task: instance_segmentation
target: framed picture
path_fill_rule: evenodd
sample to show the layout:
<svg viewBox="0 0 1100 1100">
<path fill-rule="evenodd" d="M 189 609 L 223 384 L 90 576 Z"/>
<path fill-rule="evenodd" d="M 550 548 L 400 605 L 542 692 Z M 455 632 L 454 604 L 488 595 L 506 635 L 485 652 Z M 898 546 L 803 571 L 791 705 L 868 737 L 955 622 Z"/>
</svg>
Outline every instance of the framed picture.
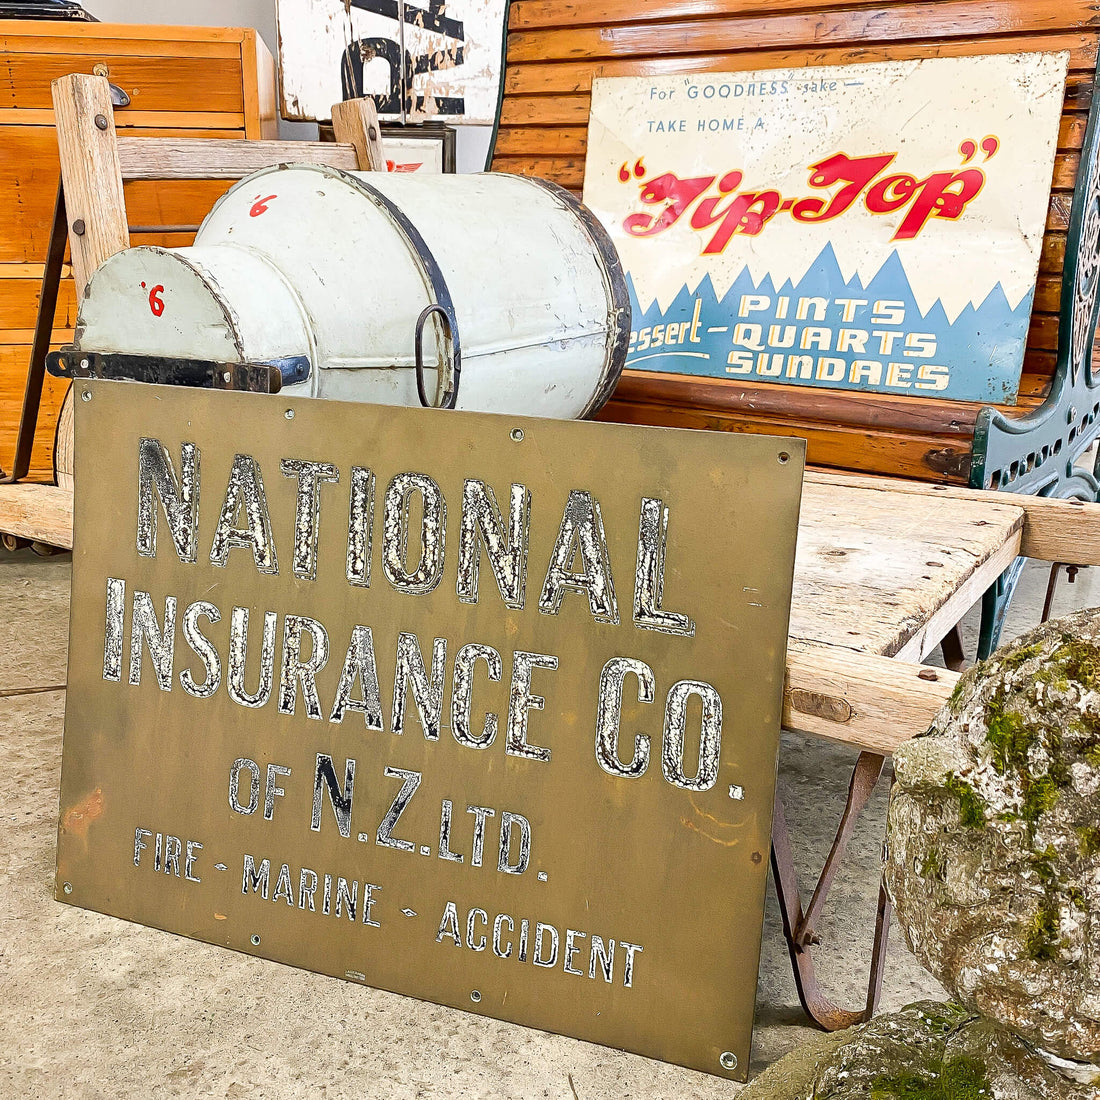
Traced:
<svg viewBox="0 0 1100 1100">
<path fill-rule="evenodd" d="M 381 130 L 382 144 L 388 170 L 398 172 L 455 173 L 456 129 L 438 122 L 419 125 L 382 125 Z"/>
</svg>

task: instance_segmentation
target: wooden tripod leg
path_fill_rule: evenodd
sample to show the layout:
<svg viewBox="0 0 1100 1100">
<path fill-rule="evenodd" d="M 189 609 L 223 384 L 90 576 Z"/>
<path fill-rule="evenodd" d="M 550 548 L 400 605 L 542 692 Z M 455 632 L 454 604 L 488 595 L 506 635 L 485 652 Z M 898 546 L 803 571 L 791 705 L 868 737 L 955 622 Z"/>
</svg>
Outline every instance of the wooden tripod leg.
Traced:
<svg viewBox="0 0 1100 1100">
<path fill-rule="evenodd" d="M 66 211 L 63 183 L 59 177 L 47 259 L 43 271 L 35 328 L 11 473 L 0 481 L 7 484 L 19 482 L 29 471 L 43 388 L 46 356 L 51 342 L 67 237 Z"/>
</svg>

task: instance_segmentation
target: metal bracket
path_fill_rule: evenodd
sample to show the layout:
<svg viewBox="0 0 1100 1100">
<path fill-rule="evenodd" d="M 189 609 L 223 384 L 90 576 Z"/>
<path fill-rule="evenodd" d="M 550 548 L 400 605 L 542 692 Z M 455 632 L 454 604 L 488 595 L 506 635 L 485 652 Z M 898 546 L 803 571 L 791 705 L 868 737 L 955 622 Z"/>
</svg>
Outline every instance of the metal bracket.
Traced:
<svg viewBox="0 0 1100 1100">
<path fill-rule="evenodd" d="M 94 378 L 276 394 L 286 385 L 304 381 L 310 375 L 310 362 L 306 356 L 295 356 L 257 363 L 231 364 L 200 360 L 156 356 L 87 352 L 69 345 L 46 356 L 47 369 L 51 375 L 69 378 Z"/>
<path fill-rule="evenodd" d="M 455 408 L 459 391 L 461 367 L 459 350 L 453 336 L 452 317 L 445 308 L 439 304 L 433 304 L 426 307 L 418 316 L 415 326 L 414 343 L 416 382 L 419 401 L 423 407 L 436 407 L 450 410 Z M 441 404 L 437 406 L 428 398 L 424 383 L 423 336 L 426 323 L 433 314 L 440 317 L 449 351 L 447 363 L 449 370 L 444 371 L 443 378 L 444 389 Z"/>
</svg>

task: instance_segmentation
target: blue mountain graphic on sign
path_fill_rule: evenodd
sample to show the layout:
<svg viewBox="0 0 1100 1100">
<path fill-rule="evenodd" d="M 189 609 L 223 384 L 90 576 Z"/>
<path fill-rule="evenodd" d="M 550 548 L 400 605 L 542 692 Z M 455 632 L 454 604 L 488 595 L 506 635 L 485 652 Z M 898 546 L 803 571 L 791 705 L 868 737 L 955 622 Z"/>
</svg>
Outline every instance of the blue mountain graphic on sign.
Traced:
<svg viewBox="0 0 1100 1100">
<path fill-rule="evenodd" d="M 634 321 L 628 366 L 639 369 L 758 381 L 1005 403 L 1015 399 L 1032 306 L 1033 290 L 1013 310 L 999 281 L 976 308 L 969 303 L 951 323 L 938 299 L 925 313 L 919 309 L 901 258 L 895 249 L 865 284 L 857 274 L 846 280 L 831 244 L 827 244 L 799 281 L 786 280 L 777 288 L 769 274 L 756 282 L 745 266 L 724 295 L 719 296 L 708 273 L 693 292 L 684 285 L 666 310 L 653 301 L 642 309 L 631 276 L 627 276 Z"/>
</svg>

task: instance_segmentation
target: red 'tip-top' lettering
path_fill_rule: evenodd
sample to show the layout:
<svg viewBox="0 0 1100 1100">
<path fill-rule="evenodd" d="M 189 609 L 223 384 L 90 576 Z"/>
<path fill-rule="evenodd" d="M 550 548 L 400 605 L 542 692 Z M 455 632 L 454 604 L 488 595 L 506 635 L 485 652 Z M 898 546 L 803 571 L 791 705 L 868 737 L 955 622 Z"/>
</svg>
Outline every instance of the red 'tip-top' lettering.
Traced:
<svg viewBox="0 0 1100 1100">
<path fill-rule="evenodd" d="M 921 179 L 906 173 L 882 175 L 896 159 L 896 152 L 854 157 L 840 151 L 811 165 L 808 184 L 817 189 L 837 188 L 829 196 L 785 199 L 775 190 L 735 192 L 744 179 L 740 169 L 718 174 L 681 178 L 669 171 L 645 181 L 646 170 L 640 159 L 632 171 L 624 164 L 618 174 L 624 184 L 642 176 L 639 198 L 644 205 L 662 207 L 657 213 L 632 213 L 623 220 L 623 229 L 633 237 L 651 237 L 663 233 L 690 213 L 689 224 L 697 232 L 717 227 L 702 251 L 706 254 L 721 254 L 735 235 L 757 236 L 778 213 L 789 211 L 793 220 L 803 223 L 829 222 L 841 216 L 861 200 L 868 211 L 881 216 L 908 208 L 892 239 L 907 240 L 918 236 L 932 218 L 957 220 L 984 186 L 985 172 L 978 167 L 966 167 L 958 171 L 937 171 Z M 981 147 L 987 161 L 999 150 L 999 139 L 989 135 L 979 144 L 967 139 L 958 148 L 967 164 Z"/>
</svg>

